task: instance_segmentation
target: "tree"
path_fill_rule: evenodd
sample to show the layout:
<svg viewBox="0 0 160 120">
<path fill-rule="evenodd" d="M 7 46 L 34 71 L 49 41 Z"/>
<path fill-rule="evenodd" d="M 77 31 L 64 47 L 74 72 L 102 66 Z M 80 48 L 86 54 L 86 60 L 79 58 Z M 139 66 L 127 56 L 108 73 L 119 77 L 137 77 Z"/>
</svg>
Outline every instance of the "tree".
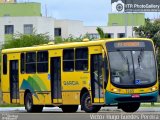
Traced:
<svg viewBox="0 0 160 120">
<path fill-rule="evenodd" d="M 106 33 L 104 33 L 103 29 L 99 27 L 96 28 L 98 29 L 96 29 L 101 39 L 106 38 L 108 38 L 108 34 Z"/>
<path fill-rule="evenodd" d="M 155 44 L 155 46 L 157 49 L 160 45 L 160 38 L 159 34 L 160 28 L 160 20 L 156 20 L 153 22 L 150 21 L 150 19 L 145 19 L 145 24 L 138 27 L 134 27 L 134 31 L 138 34 L 139 37 L 144 38 L 151 38 Z"/>
<path fill-rule="evenodd" d="M 5 42 L 2 46 L 3 49 L 13 48 L 26 47 L 32 46 L 34 45 L 47 44 L 50 40 L 48 35 L 46 34 L 34 34 L 36 33 L 29 35 L 25 35 L 20 33 L 15 35 L 14 35 L 13 39 L 11 39 Z"/>
<path fill-rule="evenodd" d="M 86 38 L 90 40 L 93 40 L 93 38 L 91 38 L 87 35 L 89 34 L 85 34 L 84 36 L 74 37 L 71 35 L 70 34 L 68 38 L 57 37 L 56 36 L 54 40 L 55 44 L 64 43 L 66 43 L 69 42 L 67 43 L 72 42 L 82 42 L 84 38 L 85 39 Z"/>
</svg>

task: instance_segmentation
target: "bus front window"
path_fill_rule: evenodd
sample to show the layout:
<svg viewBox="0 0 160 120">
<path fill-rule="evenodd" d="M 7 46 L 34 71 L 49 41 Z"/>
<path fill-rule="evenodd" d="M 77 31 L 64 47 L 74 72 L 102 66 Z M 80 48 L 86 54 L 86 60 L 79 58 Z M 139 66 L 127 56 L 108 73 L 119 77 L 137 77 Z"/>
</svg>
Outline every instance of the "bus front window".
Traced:
<svg viewBox="0 0 160 120">
<path fill-rule="evenodd" d="M 156 69 L 154 56 L 153 51 L 146 51 L 140 50 L 138 51 L 119 51 L 109 52 L 110 65 L 111 71 L 111 79 L 112 83 L 116 85 L 120 85 L 126 87 L 139 86 L 144 85 L 148 85 L 153 84 L 156 80 Z"/>
</svg>

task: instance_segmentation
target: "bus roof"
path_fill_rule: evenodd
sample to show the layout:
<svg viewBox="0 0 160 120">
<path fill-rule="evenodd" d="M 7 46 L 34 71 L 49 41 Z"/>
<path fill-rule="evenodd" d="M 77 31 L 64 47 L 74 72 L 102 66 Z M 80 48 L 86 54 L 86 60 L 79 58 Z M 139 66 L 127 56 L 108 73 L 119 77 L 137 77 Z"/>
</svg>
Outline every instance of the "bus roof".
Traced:
<svg viewBox="0 0 160 120">
<path fill-rule="evenodd" d="M 101 39 L 93 41 L 77 42 L 66 43 L 54 44 L 49 44 L 37 45 L 29 47 L 13 48 L 8 49 L 4 49 L 2 50 L 2 54 L 7 53 L 11 53 L 24 52 L 35 51 L 40 50 L 44 51 L 43 50 L 60 49 L 66 48 L 81 47 L 89 46 L 98 45 L 102 45 L 103 43 L 116 41 L 125 40 L 146 40 L 151 41 L 151 39 L 143 38 L 116 38 L 112 39 Z"/>
</svg>

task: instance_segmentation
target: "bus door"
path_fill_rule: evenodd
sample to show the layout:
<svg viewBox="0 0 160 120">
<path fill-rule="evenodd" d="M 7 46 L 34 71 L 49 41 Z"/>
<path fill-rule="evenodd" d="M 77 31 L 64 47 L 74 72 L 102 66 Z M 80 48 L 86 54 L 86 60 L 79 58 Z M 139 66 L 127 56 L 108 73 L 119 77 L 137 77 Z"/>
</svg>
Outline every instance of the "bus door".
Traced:
<svg viewBox="0 0 160 120">
<path fill-rule="evenodd" d="M 102 55 L 101 53 L 99 54 L 92 54 L 91 57 L 91 63 L 90 61 L 91 65 L 90 64 L 91 68 L 91 81 L 92 97 L 92 103 L 104 103 L 104 85 L 103 85 L 104 83 L 102 74 L 103 62 Z"/>
<path fill-rule="evenodd" d="M 19 103 L 19 82 L 18 67 L 18 60 L 10 60 L 10 95 L 11 103 Z"/>
<path fill-rule="evenodd" d="M 52 103 L 62 103 L 62 99 L 61 84 L 61 57 L 52 57 L 51 60 L 51 65 L 50 63 L 51 69 L 50 67 L 51 73 L 50 71 L 51 77 L 51 89 Z"/>
</svg>

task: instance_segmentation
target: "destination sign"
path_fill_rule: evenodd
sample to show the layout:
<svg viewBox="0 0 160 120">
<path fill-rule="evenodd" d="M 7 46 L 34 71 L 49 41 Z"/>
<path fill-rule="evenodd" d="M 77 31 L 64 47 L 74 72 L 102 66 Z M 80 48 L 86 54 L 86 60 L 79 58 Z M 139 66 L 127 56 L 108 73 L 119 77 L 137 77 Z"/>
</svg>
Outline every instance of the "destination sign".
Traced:
<svg viewBox="0 0 160 120">
<path fill-rule="evenodd" d="M 115 48 L 130 47 L 145 47 L 145 46 L 144 42 L 118 42 L 114 43 L 114 45 Z"/>
<path fill-rule="evenodd" d="M 145 50 L 148 51 L 152 51 L 153 49 L 153 45 L 151 41 L 143 40 L 116 40 L 118 41 L 107 42 L 106 45 L 107 50 L 110 51 L 125 50 L 131 51 L 136 50 L 142 50 L 142 48 L 145 52 Z"/>
</svg>

